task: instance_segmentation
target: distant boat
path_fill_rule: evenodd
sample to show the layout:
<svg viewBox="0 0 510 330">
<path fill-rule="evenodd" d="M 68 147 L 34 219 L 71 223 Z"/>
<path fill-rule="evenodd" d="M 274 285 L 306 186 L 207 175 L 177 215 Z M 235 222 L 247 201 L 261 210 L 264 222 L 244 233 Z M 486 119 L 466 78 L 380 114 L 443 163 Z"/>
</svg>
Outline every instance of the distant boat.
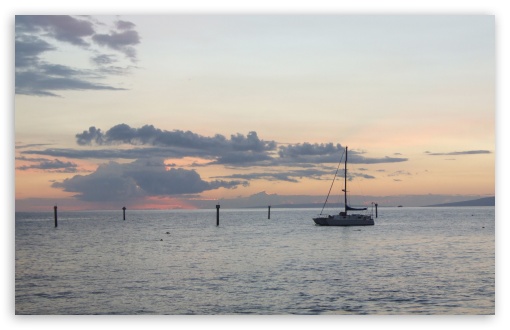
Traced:
<svg viewBox="0 0 510 330">
<path fill-rule="evenodd" d="M 331 190 L 331 188 L 326 198 L 321 214 L 317 217 L 313 218 L 314 222 L 318 225 L 325 226 L 361 226 L 374 225 L 374 221 L 371 214 L 348 214 L 348 211 L 360 211 L 367 210 L 367 208 L 355 208 L 348 206 L 347 199 L 347 173 L 348 149 L 346 146 L 345 151 L 345 159 L 344 182 L 344 211 L 338 214 L 330 215 L 326 215 L 322 214 L 323 211 L 329 197 Z M 340 161 L 337 170 L 333 179 L 332 187 L 335 181 L 341 161 Z"/>
</svg>

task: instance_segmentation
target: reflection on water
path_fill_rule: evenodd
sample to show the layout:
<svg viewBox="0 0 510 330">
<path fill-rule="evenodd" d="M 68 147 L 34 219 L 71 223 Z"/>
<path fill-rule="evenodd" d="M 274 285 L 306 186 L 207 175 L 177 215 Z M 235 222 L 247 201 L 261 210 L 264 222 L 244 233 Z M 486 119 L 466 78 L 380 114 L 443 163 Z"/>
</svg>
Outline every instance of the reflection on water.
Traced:
<svg viewBox="0 0 510 330">
<path fill-rule="evenodd" d="M 470 208 L 381 208 L 374 227 L 323 227 L 314 225 L 311 218 L 318 212 L 307 209 L 272 209 L 270 221 L 265 210 L 221 210 L 220 226 L 216 228 L 216 210 L 178 211 L 128 211 L 126 221 L 122 221 L 122 211 L 59 213 L 59 227 L 54 229 L 52 213 L 16 213 L 16 314 L 421 314 L 494 314 L 494 207 Z"/>
</svg>

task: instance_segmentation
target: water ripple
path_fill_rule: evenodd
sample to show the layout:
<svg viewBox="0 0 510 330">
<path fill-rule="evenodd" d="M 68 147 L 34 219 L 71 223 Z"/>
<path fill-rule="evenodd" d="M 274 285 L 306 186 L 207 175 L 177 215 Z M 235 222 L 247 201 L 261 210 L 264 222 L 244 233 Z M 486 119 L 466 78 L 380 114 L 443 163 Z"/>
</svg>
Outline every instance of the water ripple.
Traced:
<svg viewBox="0 0 510 330">
<path fill-rule="evenodd" d="M 471 208 L 466 218 L 464 209 L 449 210 L 430 208 L 385 209 L 376 226 L 369 228 L 325 228 L 314 226 L 310 219 L 316 210 L 272 210 L 272 218 L 269 222 L 258 210 L 224 210 L 220 228 L 215 226 L 215 215 L 205 211 L 132 211 L 130 219 L 119 223 L 117 215 L 111 212 L 70 212 L 56 231 L 51 225 L 51 218 L 36 220 L 44 214 L 16 215 L 16 264 L 15 287 L 16 314 L 168 314 L 172 315 L 223 314 L 494 314 L 495 299 L 494 244 L 494 208 Z"/>
</svg>

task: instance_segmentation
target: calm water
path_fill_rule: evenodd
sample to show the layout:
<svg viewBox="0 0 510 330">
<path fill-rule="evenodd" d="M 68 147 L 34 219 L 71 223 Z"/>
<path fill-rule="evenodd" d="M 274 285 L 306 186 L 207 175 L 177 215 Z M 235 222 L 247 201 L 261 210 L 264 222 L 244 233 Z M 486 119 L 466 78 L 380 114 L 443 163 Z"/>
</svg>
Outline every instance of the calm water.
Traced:
<svg viewBox="0 0 510 330">
<path fill-rule="evenodd" d="M 267 220 L 267 210 L 220 210 L 220 226 L 216 228 L 216 210 L 172 211 L 126 211 L 127 219 L 122 221 L 122 211 L 74 212 L 59 211 L 59 227 L 54 229 L 53 213 L 16 213 L 15 236 L 15 314 L 495 314 L 495 218 L 494 207 L 466 207 L 462 208 L 380 208 L 375 227 L 321 227 L 314 224 L 311 218 L 318 210 L 304 209 L 271 209 L 271 219 Z"/>
</svg>

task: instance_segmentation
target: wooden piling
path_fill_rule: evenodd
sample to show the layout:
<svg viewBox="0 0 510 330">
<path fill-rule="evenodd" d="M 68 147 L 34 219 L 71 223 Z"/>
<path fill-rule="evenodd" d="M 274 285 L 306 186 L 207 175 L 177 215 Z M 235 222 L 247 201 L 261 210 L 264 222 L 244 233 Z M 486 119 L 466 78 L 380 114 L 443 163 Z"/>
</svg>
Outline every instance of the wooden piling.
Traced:
<svg viewBox="0 0 510 330">
<path fill-rule="evenodd" d="M 57 215 L 57 205 L 55 205 L 54 208 L 54 224 L 56 228 L 58 226 Z"/>
<path fill-rule="evenodd" d="M 270 214 L 271 206 L 268 206 L 268 219 L 270 219 Z"/>
<path fill-rule="evenodd" d="M 126 207 L 124 207 L 122 208 L 123 212 L 123 220 L 127 220 L 126 219 L 125 215 Z"/>
<path fill-rule="evenodd" d="M 379 204 L 375 203 L 375 209 L 376 219 L 378 216 L 378 205 Z"/>
<path fill-rule="evenodd" d="M 216 211 L 217 215 L 217 216 L 216 219 L 217 217 L 216 225 L 219 226 L 219 214 L 220 206 L 218 203 L 216 206 L 217 213 Z"/>
</svg>

